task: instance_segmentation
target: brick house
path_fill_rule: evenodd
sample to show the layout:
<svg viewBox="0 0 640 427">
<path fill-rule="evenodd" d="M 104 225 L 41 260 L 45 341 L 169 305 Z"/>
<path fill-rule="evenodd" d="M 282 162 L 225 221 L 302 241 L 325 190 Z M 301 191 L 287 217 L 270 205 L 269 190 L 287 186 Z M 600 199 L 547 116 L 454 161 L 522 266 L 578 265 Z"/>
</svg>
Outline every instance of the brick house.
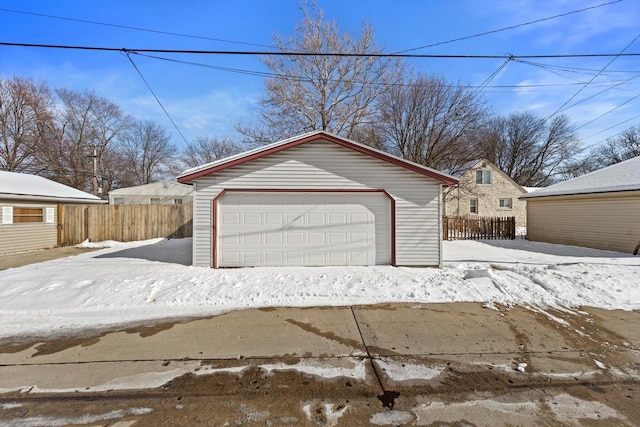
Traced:
<svg viewBox="0 0 640 427">
<path fill-rule="evenodd" d="M 448 187 L 443 191 L 444 204 L 444 216 L 496 217 L 515 216 L 517 227 L 526 227 L 526 201 L 518 199 L 523 195 L 535 189 L 522 187 L 491 162 L 485 159 L 469 162 L 460 172 L 452 174 L 460 180 L 458 185 Z"/>
</svg>

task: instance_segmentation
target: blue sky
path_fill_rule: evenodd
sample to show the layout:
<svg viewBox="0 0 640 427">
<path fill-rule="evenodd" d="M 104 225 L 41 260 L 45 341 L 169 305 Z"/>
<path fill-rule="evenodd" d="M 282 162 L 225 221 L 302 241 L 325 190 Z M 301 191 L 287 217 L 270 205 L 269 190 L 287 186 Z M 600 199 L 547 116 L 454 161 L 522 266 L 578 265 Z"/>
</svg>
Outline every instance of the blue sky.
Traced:
<svg viewBox="0 0 640 427">
<path fill-rule="evenodd" d="M 175 1 L 127 0 L 83 1 L 0 0 L 0 8 L 232 41 L 236 43 L 175 36 L 43 17 L 0 10 L 0 41 L 9 42 L 114 47 L 220 50 L 263 50 L 272 43 L 272 35 L 290 36 L 301 17 L 296 0 L 203 0 Z M 535 64 L 510 61 L 483 91 L 492 111 L 502 114 L 529 109 L 543 116 L 553 113 L 574 95 L 569 105 L 580 102 L 565 111 L 577 128 L 584 145 L 595 145 L 633 125 L 640 125 L 640 57 L 619 57 L 596 76 L 613 58 L 581 58 L 531 59 Z M 357 34 L 365 21 L 372 25 L 379 45 L 387 52 L 395 52 L 512 26 L 605 3 L 612 0 L 462 0 L 440 1 L 416 0 L 317 0 L 328 19 L 335 20 L 342 31 Z M 234 123 L 253 121 L 257 102 L 263 94 L 264 81 L 261 77 L 172 63 L 134 56 L 135 62 L 186 138 L 234 135 Z M 608 53 L 619 53 L 640 34 L 640 1 L 623 0 L 587 11 L 466 40 L 418 50 L 413 53 L 467 55 L 554 55 Z M 95 90 L 98 94 L 114 101 L 135 117 L 157 121 L 167 127 L 177 145 L 182 141 L 127 58 L 119 52 L 93 52 L 0 46 L 0 74 L 4 77 L 15 75 L 47 81 L 53 86 Z M 503 59 L 444 59 L 418 58 L 407 61 L 418 70 L 443 76 L 453 83 L 479 85 L 501 66 Z M 254 57 L 181 55 L 178 59 L 231 68 L 264 71 L 264 66 Z M 640 39 L 626 49 L 626 53 L 640 53 Z M 592 78 L 591 83 L 576 94 Z"/>
</svg>

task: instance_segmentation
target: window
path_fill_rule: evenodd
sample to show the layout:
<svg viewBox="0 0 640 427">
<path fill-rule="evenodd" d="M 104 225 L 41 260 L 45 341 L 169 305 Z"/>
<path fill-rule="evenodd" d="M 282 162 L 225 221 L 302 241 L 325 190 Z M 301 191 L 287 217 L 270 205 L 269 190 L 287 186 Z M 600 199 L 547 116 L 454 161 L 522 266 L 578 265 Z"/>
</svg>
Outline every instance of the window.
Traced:
<svg viewBox="0 0 640 427">
<path fill-rule="evenodd" d="M 150 198 L 149 204 L 155 205 L 159 205 L 160 203 L 160 198 L 152 198 L 154 197 Z"/>
<path fill-rule="evenodd" d="M 481 170 L 476 170 L 476 183 L 479 184 L 491 184 L 491 172 L 490 170 L 480 169 Z"/>
<path fill-rule="evenodd" d="M 179 198 L 175 198 L 177 199 L 173 199 L 173 204 L 177 205 L 181 205 L 183 204 L 183 200 Z"/>
<path fill-rule="evenodd" d="M 124 198 L 122 197 L 114 197 L 113 202 L 114 205 L 124 205 Z"/>
<path fill-rule="evenodd" d="M 512 202 L 510 198 L 506 198 L 504 199 L 499 199 L 499 207 L 502 208 L 506 208 L 511 209 L 512 207 Z"/>
<path fill-rule="evenodd" d="M 43 223 L 43 208 L 24 208 L 14 207 L 13 212 L 13 223 Z"/>
<path fill-rule="evenodd" d="M 478 212 L 478 199 L 470 199 L 469 202 L 470 209 L 469 212 L 475 214 L 479 213 Z"/>
<path fill-rule="evenodd" d="M 2 212 L 2 219 L 0 223 L 5 225 L 19 223 L 43 223 L 50 224 L 55 222 L 55 208 L 51 207 L 43 208 L 8 207 L 2 207 L 1 214 Z"/>
</svg>

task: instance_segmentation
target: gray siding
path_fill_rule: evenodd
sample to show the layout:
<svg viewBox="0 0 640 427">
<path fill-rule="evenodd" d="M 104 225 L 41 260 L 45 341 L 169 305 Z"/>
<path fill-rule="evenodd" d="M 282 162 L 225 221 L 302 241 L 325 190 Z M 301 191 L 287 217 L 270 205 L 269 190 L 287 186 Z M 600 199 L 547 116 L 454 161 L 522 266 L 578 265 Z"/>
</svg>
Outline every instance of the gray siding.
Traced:
<svg viewBox="0 0 640 427">
<path fill-rule="evenodd" d="M 211 266 L 212 240 L 212 200 L 221 190 L 234 188 L 311 189 L 385 189 L 396 201 L 396 264 L 401 265 L 440 265 L 440 183 L 436 180 L 374 158 L 325 141 L 315 141 L 236 166 L 224 170 L 197 180 L 197 189 L 194 201 L 194 241 L 193 254 L 194 266 Z"/>
<path fill-rule="evenodd" d="M 57 227 L 58 213 L 56 204 L 38 203 L 30 203 L 18 202 L 14 203 L 2 201 L 0 204 L 0 217 L 1 215 L 1 208 L 7 206 L 17 208 L 17 207 L 34 208 L 54 208 L 54 223 L 25 223 L 3 224 L 0 218 L 0 254 L 14 253 L 55 247 L 57 244 Z"/>
<path fill-rule="evenodd" d="M 640 191 L 569 196 L 544 197 L 527 199 L 528 220 L 527 237 L 531 240 L 632 253 L 635 247 L 640 241 Z"/>
</svg>

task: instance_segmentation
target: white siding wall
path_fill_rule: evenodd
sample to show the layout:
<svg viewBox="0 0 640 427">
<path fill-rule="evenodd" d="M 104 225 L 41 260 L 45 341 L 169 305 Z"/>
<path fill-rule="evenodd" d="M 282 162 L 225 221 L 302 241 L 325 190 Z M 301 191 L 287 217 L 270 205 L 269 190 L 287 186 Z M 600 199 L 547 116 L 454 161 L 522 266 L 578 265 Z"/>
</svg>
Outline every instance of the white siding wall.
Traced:
<svg viewBox="0 0 640 427">
<path fill-rule="evenodd" d="M 530 240 L 587 247 L 631 253 L 640 240 L 640 191 L 632 192 L 609 193 L 605 195 L 586 195 L 546 197 L 527 199 L 528 221 L 527 236 Z"/>
<path fill-rule="evenodd" d="M 57 222 L 58 218 L 57 205 L 48 203 L 31 203 L 17 202 L 15 203 L 2 201 L 0 204 L 0 217 L 3 207 L 7 206 L 15 208 L 37 208 L 45 210 L 48 208 L 54 208 L 54 214 L 53 223 L 23 223 L 3 224 L 0 218 L 0 254 L 14 253 L 55 247 L 57 244 Z"/>
<path fill-rule="evenodd" d="M 212 249 L 211 242 L 212 227 L 211 222 L 212 200 L 221 190 L 233 188 L 314 189 L 384 189 L 396 200 L 396 264 L 401 265 L 440 265 L 440 183 L 436 180 L 329 142 L 315 141 L 233 167 L 198 179 L 194 202 L 194 235 L 193 258 L 195 266 L 210 266 Z"/>
</svg>

